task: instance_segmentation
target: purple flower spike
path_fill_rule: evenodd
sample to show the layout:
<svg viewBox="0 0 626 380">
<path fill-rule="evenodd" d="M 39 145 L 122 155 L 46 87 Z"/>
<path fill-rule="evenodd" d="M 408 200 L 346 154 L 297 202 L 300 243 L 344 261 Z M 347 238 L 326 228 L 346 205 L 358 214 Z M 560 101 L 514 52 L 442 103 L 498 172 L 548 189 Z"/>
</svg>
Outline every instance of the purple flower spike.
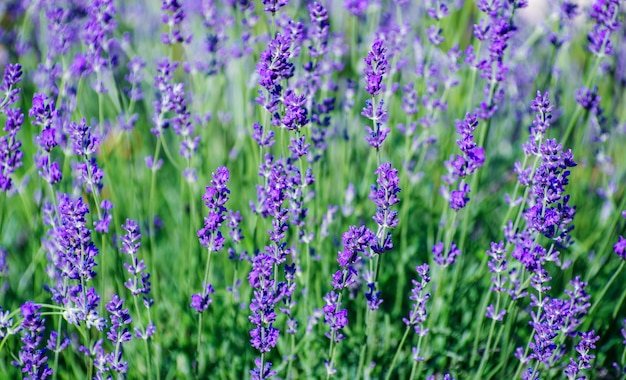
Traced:
<svg viewBox="0 0 626 380">
<path fill-rule="evenodd" d="M 456 262 L 456 257 L 460 255 L 461 252 L 458 249 L 455 243 L 451 243 L 451 245 L 448 252 L 444 252 L 444 246 L 443 242 L 438 242 L 433 248 L 432 252 L 434 256 L 434 261 L 438 264 L 445 267 L 452 265 Z"/>
<path fill-rule="evenodd" d="M 211 304 L 212 300 L 211 295 L 215 292 L 211 284 L 208 284 L 205 288 L 204 292 L 201 294 L 193 294 L 191 297 L 192 300 L 190 306 L 198 312 L 201 313 L 207 310 Z"/>
<path fill-rule="evenodd" d="M 394 228 L 398 225 L 397 211 L 391 209 L 391 207 L 400 201 L 397 195 L 400 191 L 398 173 L 397 169 L 393 168 L 390 163 L 384 163 L 374 172 L 377 176 L 377 184 L 371 186 L 370 199 L 377 205 L 377 210 L 373 219 L 381 228 Z"/>
<path fill-rule="evenodd" d="M 20 368 L 25 377 L 29 379 L 46 379 L 53 374 L 52 369 L 48 367 L 44 347 L 39 347 L 42 342 L 45 329 L 45 319 L 41 318 L 40 312 L 38 310 L 42 307 L 32 302 L 28 301 L 20 307 L 20 312 L 23 318 L 21 325 L 21 336 L 22 345 L 18 355 L 18 359 L 12 362 L 13 365 Z"/>
<path fill-rule="evenodd" d="M 389 71 L 389 64 L 387 58 L 387 49 L 383 40 L 379 39 L 374 42 L 370 51 L 365 59 L 366 66 L 365 71 L 366 79 L 366 89 L 369 94 L 374 97 L 381 92 L 383 76 Z"/>
<path fill-rule="evenodd" d="M 5 108 L 7 108 L 15 103 L 19 98 L 19 94 L 21 91 L 21 89 L 15 86 L 22 81 L 22 66 L 19 64 L 8 64 L 4 72 L 3 81 L 0 85 L 0 92 L 4 94 L 3 99 L 0 103 L 0 112 L 3 112 Z"/>
<path fill-rule="evenodd" d="M 255 142 L 261 147 L 266 147 L 268 148 L 274 145 L 275 141 L 274 139 L 275 133 L 271 130 L 266 130 L 264 127 L 257 123 L 253 124 L 253 130 L 252 136 Z"/>
<path fill-rule="evenodd" d="M 22 78 L 21 64 L 8 64 L 5 70 L 4 76 L 4 80 L 0 86 L 0 92 L 4 92 L 4 100 L 0 101 L 0 113 L 5 113 L 6 119 L 4 130 L 7 134 L 0 137 L 0 191 L 10 191 L 13 187 L 13 183 L 11 176 L 17 168 L 21 167 L 23 154 L 21 150 L 22 142 L 17 139 L 17 135 L 21 128 L 24 121 L 24 116 L 19 108 L 8 108 L 12 105 L 19 99 L 20 88 L 15 88 Z"/>
<path fill-rule="evenodd" d="M 264 5 L 264 11 L 266 12 L 275 13 L 281 8 L 287 5 L 289 1 L 287 0 L 262 0 L 262 4 Z"/>
<path fill-rule="evenodd" d="M 344 247 L 343 251 L 340 251 L 338 255 L 338 262 L 340 266 L 346 268 L 350 265 L 354 264 L 358 259 L 360 254 L 365 254 L 366 252 L 375 241 L 375 234 L 364 226 L 357 227 L 353 226 L 350 226 L 348 231 L 343 234 L 342 239 Z"/>
<path fill-rule="evenodd" d="M 620 7 L 619 0 L 595 0 L 591 10 L 590 15 L 596 22 L 592 29 L 588 34 L 589 48 L 593 53 L 599 56 L 612 55 L 614 51 L 613 45 L 611 41 L 612 34 L 620 27 L 619 15 Z"/>
<path fill-rule="evenodd" d="M 426 286 L 430 281 L 428 264 L 422 264 L 424 265 L 414 267 L 420 278 L 420 282 L 414 279 L 412 280 L 413 286 L 409 299 L 414 302 L 407 318 L 402 318 L 403 321 L 407 327 L 412 326 L 415 332 L 418 336 L 423 337 L 428 333 L 429 329 L 425 328 L 425 323 L 427 316 L 426 303 L 430 297 L 432 295 L 426 291 Z"/>
<path fill-rule="evenodd" d="M 204 227 L 199 230 L 197 234 L 200 241 L 201 245 L 212 251 L 219 251 L 223 247 L 224 241 L 224 237 L 219 229 L 225 220 L 225 214 L 227 210 L 224 206 L 229 197 L 230 191 L 226 186 L 230 177 L 230 173 L 226 167 L 219 167 L 213 175 L 211 182 L 211 186 L 207 186 L 205 193 L 202 198 L 205 204 L 209 209 L 209 214 L 204 219 Z"/>
<path fill-rule="evenodd" d="M 161 40 L 164 45 L 172 45 L 178 43 L 187 43 L 191 42 L 192 35 L 185 36 L 182 30 L 182 23 L 186 17 L 181 0 L 163 0 L 161 8 L 163 12 L 162 21 L 169 29 L 169 33 L 162 33 Z"/>
</svg>

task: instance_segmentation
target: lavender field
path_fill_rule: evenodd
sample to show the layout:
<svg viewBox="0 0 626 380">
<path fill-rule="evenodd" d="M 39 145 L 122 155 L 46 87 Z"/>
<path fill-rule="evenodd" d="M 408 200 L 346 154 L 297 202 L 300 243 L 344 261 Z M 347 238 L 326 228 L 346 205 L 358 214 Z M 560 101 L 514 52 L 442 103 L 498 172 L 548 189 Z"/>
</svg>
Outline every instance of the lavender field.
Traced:
<svg viewBox="0 0 626 380">
<path fill-rule="evenodd" d="M 0 270 L 0 379 L 626 379 L 626 25 L 626 3 L 621 0 L 337 0 L 0 0 Z"/>
</svg>

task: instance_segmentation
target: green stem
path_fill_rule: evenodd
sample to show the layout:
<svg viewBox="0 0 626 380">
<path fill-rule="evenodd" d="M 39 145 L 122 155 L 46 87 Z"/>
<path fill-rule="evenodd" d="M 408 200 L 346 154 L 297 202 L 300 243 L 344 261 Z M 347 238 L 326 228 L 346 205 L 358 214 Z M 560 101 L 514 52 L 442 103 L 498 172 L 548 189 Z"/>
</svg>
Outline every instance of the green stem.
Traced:
<svg viewBox="0 0 626 380">
<path fill-rule="evenodd" d="M 61 341 L 61 332 L 63 319 L 60 315 L 58 318 L 57 325 L 57 331 L 56 329 L 57 335 L 55 344 L 54 357 L 53 378 L 53 380 L 56 380 L 58 373 L 58 369 L 59 349 Z"/>
<path fill-rule="evenodd" d="M 387 375 L 385 378 L 386 380 L 390 379 L 399 356 L 402 348 L 407 338 L 410 331 L 410 326 L 407 326 L 407 327 L 403 336 L 399 344 L 391 363 L 389 367 Z"/>
<path fill-rule="evenodd" d="M 294 360 L 293 353 L 294 352 L 295 344 L 295 334 L 291 334 L 290 351 L 292 355 L 289 356 L 288 360 L 288 364 L 286 372 L 286 379 L 288 380 L 292 377 L 290 376 L 291 372 L 292 364 Z"/>
<path fill-rule="evenodd" d="M 489 353 L 491 346 L 491 342 L 495 328 L 497 314 L 499 310 L 501 294 L 499 291 L 497 295 L 496 307 L 495 308 L 494 313 L 497 313 L 492 317 L 492 321 L 489 332 L 486 346 L 480 363 L 479 368 L 474 378 L 477 380 L 481 379 L 482 373 L 487 362 L 489 357 Z"/>
<path fill-rule="evenodd" d="M 600 292 L 596 300 L 591 307 L 588 312 L 589 320 L 593 316 L 594 312 L 613 283 L 617 278 L 623 269 L 626 263 L 626 260 L 622 260 L 617 270 L 614 272 L 609 281 L 608 281 Z"/>
<path fill-rule="evenodd" d="M 144 347 L 146 351 L 146 363 L 147 369 L 148 379 L 152 379 L 152 372 L 151 367 L 150 352 L 149 347 L 147 341 L 147 339 L 143 339 L 144 341 Z M 139 309 L 137 297 L 135 296 L 134 298 L 133 296 L 134 306 L 137 317 L 140 317 L 141 314 Z M 143 332 L 145 333 L 146 331 L 145 326 L 143 326 L 144 325 L 140 323 L 140 327 Z"/>
</svg>

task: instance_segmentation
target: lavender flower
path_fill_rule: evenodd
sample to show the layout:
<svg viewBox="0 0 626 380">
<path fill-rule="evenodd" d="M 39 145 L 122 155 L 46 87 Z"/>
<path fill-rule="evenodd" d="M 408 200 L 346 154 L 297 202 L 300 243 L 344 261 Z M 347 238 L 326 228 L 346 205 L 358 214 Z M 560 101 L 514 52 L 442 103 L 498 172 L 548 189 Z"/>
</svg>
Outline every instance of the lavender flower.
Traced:
<svg viewBox="0 0 626 380">
<path fill-rule="evenodd" d="M 353 15 L 359 17 L 363 15 L 367 9 L 369 1 L 367 0 L 345 0 L 344 3 L 344 7 Z"/>
<path fill-rule="evenodd" d="M 163 11 L 162 21 L 168 28 L 168 33 L 163 33 L 161 36 L 161 42 L 165 45 L 173 45 L 177 43 L 187 43 L 191 42 L 192 35 L 190 34 L 186 36 L 182 29 L 182 23 L 186 16 L 182 6 L 182 1 L 178 0 L 162 0 L 161 10 Z"/>
<path fill-rule="evenodd" d="M 0 137 L 0 190 L 6 192 L 13 188 L 13 184 L 11 176 L 17 168 L 21 167 L 23 154 L 20 149 L 22 144 L 17 138 L 17 134 L 20 130 L 24 121 L 24 116 L 19 108 L 8 108 L 18 100 L 21 89 L 16 87 L 22 78 L 21 64 L 8 64 L 5 70 L 3 82 L 0 86 L 0 92 L 4 92 L 4 98 L 0 103 L 0 113 L 4 113 L 6 117 L 4 130 L 7 134 Z"/>
<path fill-rule="evenodd" d="M 446 267 L 451 265 L 456 262 L 456 257 L 460 255 L 460 251 L 457 247 L 453 242 L 446 253 L 445 251 L 443 242 L 438 242 L 433 246 L 432 252 L 434 256 L 433 260 L 439 265 Z"/>
<path fill-rule="evenodd" d="M 40 176 L 50 184 L 54 184 L 60 182 L 62 178 L 62 173 L 57 162 L 52 160 L 50 156 L 52 149 L 58 145 L 57 138 L 57 129 L 56 125 L 59 121 L 59 116 L 58 112 L 55 108 L 54 102 L 44 94 L 35 94 L 33 97 L 32 106 L 29 112 L 29 116 L 34 119 L 31 124 L 42 127 L 41 133 L 37 137 L 38 144 L 42 151 L 38 152 L 35 158 L 36 166 L 39 170 Z"/>
<path fill-rule="evenodd" d="M 259 83 L 266 91 L 265 93 L 260 90 L 257 102 L 269 112 L 273 114 L 277 111 L 278 100 L 282 93 L 281 80 L 287 79 L 293 76 L 295 67 L 289 60 L 291 56 L 291 42 L 290 38 L 282 34 L 278 33 L 275 38 L 270 41 L 266 50 L 264 50 L 257 65 L 257 72 L 259 76 Z"/>
<path fill-rule="evenodd" d="M 420 282 L 414 279 L 412 280 L 413 286 L 409 299 L 414 302 L 409 313 L 409 317 L 401 319 L 407 327 L 413 327 L 416 335 L 423 338 L 428 333 L 429 329 L 424 327 L 427 316 L 426 303 L 432 294 L 426 292 L 426 287 L 430 281 L 429 271 L 430 267 L 426 264 L 423 265 L 414 267 L 420 278 Z"/>
<path fill-rule="evenodd" d="M 313 58 L 321 57 L 326 53 L 327 49 L 329 30 L 329 18 L 327 10 L 324 7 L 321 2 L 316 1 L 309 4 L 309 16 L 313 27 L 308 34 L 311 44 L 309 48 L 309 55 Z"/>
<path fill-rule="evenodd" d="M 209 215 L 204 218 L 204 227 L 198 230 L 198 237 L 202 246 L 212 251 L 219 251 L 223 247 L 224 239 L 219 229 L 224 221 L 226 209 L 224 205 L 228 201 L 230 190 L 226 187 L 230 177 L 230 173 L 226 167 L 218 167 L 211 181 L 211 185 L 206 187 L 206 191 L 202 198 L 209 211 Z"/>
<path fill-rule="evenodd" d="M 276 287 L 273 277 L 273 269 L 274 261 L 272 257 L 265 253 L 261 253 L 252 259 L 252 269 L 248 276 L 248 279 L 253 289 L 253 298 L 250 304 L 250 309 L 252 313 L 249 317 L 250 322 L 255 326 L 250 332 L 251 339 L 250 342 L 252 346 L 260 352 L 262 356 L 277 345 L 280 331 L 274 326 L 277 316 L 274 310 L 275 305 L 282 297 L 280 288 Z M 269 371 L 272 364 L 268 361 L 261 360 L 255 360 L 255 367 L 251 372 L 252 377 L 259 379 L 274 376 Z"/>
<path fill-rule="evenodd" d="M 103 213 L 101 219 L 100 219 L 94 223 L 94 230 L 101 233 L 109 233 L 109 226 L 111 222 L 113 217 L 110 211 L 113 207 L 113 204 L 107 200 L 102 200 L 100 207 Z"/>
<path fill-rule="evenodd" d="M 115 56 L 109 56 L 109 62 L 105 57 L 105 53 L 111 53 L 109 46 L 109 40 L 113 32 L 117 26 L 115 19 L 115 15 L 117 11 L 112 0 L 96 0 L 91 3 L 88 8 L 88 17 L 81 36 L 84 43 L 87 47 L 87 53 L 84 61 L 85 69 L 97 74 L 96 82 L 92 83 L 94 90 L 100 94 L 108 92 L 104 85 L 102 78 L 102 73 L 118 60 Z"/>
<path fill-rule="evenodd" d="M 289 89 L 285 92 L 283 101 L 285 108 L 285 115 L 282 119 L 282 123 L 287 130 L 298 130 L 303 127 L 309 122 L 307 109 L 305 108 L 306 98 L 304 95 L 296 95 L 295 91 Z"/>
<path fill-rule="evenodd" d="M 507 271 L 507 267 L 506 252 L 504 242 L 501 241 L 498 243 L 491 242 L 491 248 L 486 252 L 488 257 L 490 257 L 488 264 L 491 273 L 493 274 L 491 278 L 492 284 L 490 290 L 499 293 L 506 291 L 505 287 L 508 279 L 506 275 Z M 506 313 L 507 309 L 499 309 L 500 305 L 489 304 L 487 308 L 486 313 L 486 317 L 497 321 L 501 321 Z"/>
<path fill-rule="evenodd" d="M 376 97 L 380 92 L 382 88 L 382 84 L 383 76 L 389 71 L 389 64 L 387 58 L 387 49 L 383 40 L 377 39 L 373 44 L 366 58 L 364 59 L 366 64 L 365 73 L 366 90 L 372 97 Z"/>
<path fill-rule="evenodd" d="M 53 208 L 49 203 L 46 207 L 44 222 L 51 227 L 43 244 L 47 251 L 50 263 L 48 272 L 54 283 L 45 287 L 52 293 L 52 300 L 62 305 L 65 310 L 63 316 L 69 323 L 78 325 L 83 321 L 88 328 L 95 327 L 101 331 L 105 326 L 105 319 L 99 316 L 98 309 L 100 298 L 93 287 L 88 288 L 88 282 L 96 276 L 95 269 L 96 265 L 95 259 L 99 252 L 91 239 L 91 231 L 86 227 L 87 223 L 86 215 L 89 211 L 82 198 L 73 198 L 66 194 L 59 194 L 57 202 L 58 210 L 56 216 Z"/>
<path fill-rule="evenodd" d="M 274 137 L 275 133 L 271 130 L 266 130 L 264 127 L 257 123 L 254 123 L 252 136 L 255 142 L 262 148 L 266 147 L 268 148 L 274 145 L 275 142 Z"/>
<path fill-rule="evenodd" d="M 391 238 L 391 232 L 386 230 L 396 227 L 398 223 L 397 211 L 391 209 L 391 207 L 398 203 L 399 199 L 397 195 L 400 192 L 399 183 L 398 171 L 392 167 L 390 163 L 382 163 L 375 172 L 377 176 L 377 185 L 372 185 L 370 195 L 370 199 L 376 204 L 377 208 L 376 214 L 373 218 L 379 227 L 379 231 L 377 232 L 378 242 L 373 248 L 375 253 L 380 254 L 390 250 L 393 246 Z"/>
<path fill-rule="evenodd" d="M 478 122 L 476 114 L 467 113 L 463 121 L 457 120 L 456 125 L 457 133 L 462 137 L 456 141 L 463 155 L 452 155 L 445 165 L 448 170 L 447 176 L 441 177 L 446 185 L 452 186 L 455 182 L 472 174 L 485 163 L 484 149 L 475 143 L 473 133 L 477 126 Z M 459 181 L 457 189 L 451 191 L 446 186 L 442 185 L 440 192 L 449 202 L 450 206 L 453 210 L 457 211 L 465 207 L 470 200 L 469 196 L 470 188 L 464 181 Z"/>
<path fill-rule="evenodd" d="M 0 91 L 4 96 L 0 104 L 0 112 L 5 112 L 5 109 L 17 102 L 21 91 L 16 85 L 22 81 L 22 66 L 19 64 L 8 64 L 5 69 L 3 76 L 3 81 L 0 85 Z"/>
<path fill-rule="evenodd" d="M 614 50 L 611 40 L 612 33 L 619 29 L 621 24 L 619 20 L 619 0 L 595 0 L 591 9 L 590 16 L 597 22 L 587 36 L 590 44 L 589 48 L 594 54 L 599 56 L 612 55 Z"/>
<path fill-rule="evenodd" d="M 205 311 L 211 303 L 210 294 L 214 293 L 211 285 L 207 283 L 208 279 L 208 267 L 210 260 L 210 253 L 218 251 L 222 249 L 225 241 L 220 229 L 226 218 L 226 211 L 225 204 L 229 198 L 230 191 L 227 187 L 230 177 L 230 173 L 226 167 L 218 167 L 211 181 L 211 185 L 206 187 L 206 191 L 202 199 L 209 210 L 208 216 L 204 218 L 204 226 L 197 233 L 201 245 L 208 249 L 209 255 L 203 286 L 202 293 L 192 295 L 191 307 L 200 312 Z"/>
<path fill-rule="evenodd" d="M 12 362 L 13 365 L 20 368 L 25 378 L 32 379 L 45 379 L 49 377 L 53 374 L 53 370 L 46 364 L 47 358 L 44 348 L 39 347 L 42 342 L 45 329 L 45 319 L 41 318 L 39 310 L 42 307 L 30 301 L 23 304 L 20 308 L 20 312 L 23 318 L 21 325 L 21 337 L 22 345 L 18 355 L 18 359 Z"/>
<path fill-rule="evenodd" d="M 139 225 L 135 220 L 127 219 L 125 224 L 121 226 L 127 233 L 121 237 L 122 245 L 119 250 L 125 254 L 130 256 L 132 264 L 124 263 L 124 267 L 131 276 L 124 284 L 126 288 L 130 291 L 133 297 L 143 294 L 144 305 L 149 309 L 154 301 L 148 298 L 151 291 L 150 273 L 146 272 L 148 271 L 143 259 L 140 260 L 137 255 L 139 249 L 141 245 L 141 234 L 139 229 Z"/>
<path fill-rule="evenodd" d="M 585 378 L 578 375 L 583 370 L 592 368 L 590 363 L 595 357 L 595 355 L 590 354 L 590 350 L 596 349 L 595 343 L 601 338 L 595 334 L 593 330 L 586 333 L 581 333 L 581 339 L 575 348 L 578 355 L 578 360 L 576 361 L 572 358 L 570 358 L 570 362 L 565 371 L 564 372 L 567 377 L 571 380 Z"/>
<path fill-rule="evenodd" d="M 115 347 L 114 351 L 108 354 L 103 357 L 103 362 L 94 364 L 98 371 L 97 375 L 103 376 L 106 372 L 113 372 L 123 376 L 128 372 L 128 362 L 122 359 L 122 345 L 133 339 L 128 327 L 132 322 L 128 308 L 123 308 L 124 304 L 124 300 L 120 299 L 118 295 L 114 294 L 109 302 L 105 307 L 110 314 L 111 325 L 107 334 L 107 338 Z"/>
<path fill-rule="evenodd" d="M 144 78 L 144 73 L 142 72 L 146 65 L 145 61 L 140 57 L 137 56 L 132 58 L 127 65 L 128 69 L 128 74 L 124 77 L 130 86 L 123 89 L 132 102 L 136 102 L 143 99 L 143 93 L 141 87 L 141 83 Z"/>
<path fill-rule="evenodd" d="M 287 5 L 289 1 L 287 0 L 262 0 L 262 4 L 264 5 L 264 10 L 265 12 L 269 12 L 273 14 L 275 13 L 281 8 Z"/>
</svg>

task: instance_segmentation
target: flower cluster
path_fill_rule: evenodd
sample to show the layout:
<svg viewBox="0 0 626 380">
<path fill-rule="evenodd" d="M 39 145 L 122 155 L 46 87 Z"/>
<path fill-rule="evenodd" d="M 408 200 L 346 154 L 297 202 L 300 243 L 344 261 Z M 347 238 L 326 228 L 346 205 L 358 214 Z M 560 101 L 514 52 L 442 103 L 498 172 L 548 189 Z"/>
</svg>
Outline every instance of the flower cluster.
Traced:
<svg viewBox="0 0 626 380">
<path fill-rule="evenodd" d="M 496 2 L 481 0 L 476 3 L 479 10 L 487 15 L 487 19 L 481 19 L 478 24 L 474 24 L 474 35 L 476 39 L 487 45 L 486 58 L 477 58 L 471 45 L 466 52 L 467 57 L 466 62 L 474 69 L 479 70 L 481 78 L 487 80 L 483 91 L 487 98 L 481 101 L 477 113 L 481 119 L 490 119 L 498 109 L 498 105 L 504 97 L 504 90 L 496 85 L 505 80 L 509 70 L 504 59 L 505 52 L 514 33 L 517 29 L 514 23 L 514 15 L 517 9 L 527 7 L 527 0 L 515 1 L 510 4 L 502 2 Z M 481 54 L 480 50 L 476 54 Z"/>
<path fill-rule="evenodd" d="M 420 278 L 420 282 L 414 279 L 412 280 L 413 286 L 409 299 L 414 302 L 407 318 L 403 318 L 402 320 L 407 327 L 413 327 L 415 334 L 421 338 L 425 337 L 430 329 L 425 327 L 425 323 L 427 316 L 426 303 L 431 296 L 431 294 L 426 292 L 426 287 L 430 281 L 429 271 L 430 269 L 427 263 L 414 268 Z M 414 347 L 416 361 L 422 361 L 424 358 L 420 356 L 420 347 Z"/>
<path fill-rule="evenodd" d="M 57 162 L 52 160 L 50 153 L 58 144 L 57 135 L 61 133 L 58 129 L 60 121 L 58 112 L 55 107 L 54 101 L 44 94 L 34 94 L 32 102 L 32 106 L 29 112 L 29 116 L 34 119 L 31 123 L 42 128 L 41 133 L 37 136 L 37 140 L 40 150 L 35 158 L 36 165 L 39 170 L 39 175 L 47 182 L 54 185 L 62 180 L 62 173 Z"/>
<path fill-rule="evenodd" d="M 281 8 L 287 5 L 289 1 L 290 0 L 262 0 L 262 4 L 264 5 L 264 10 L 265 12 L 269 12 L 273 14 L 275 13 Z"/>
<path fill-rule="evenodd" d="M 488 263 L 489 271 L 493 274 L 491 278 L 492 284 L 490 290 L 499 294 L 508 290 L 505 287 L 508 279 L 506 275 L 507 271 L 506 249 L 502 240 L 498 243 L 491 242 L 491 248 L 486 253 L 490 259 Z M 491 304 L 487 306 L 486 313 L 487 318 L 497 321 L 502 321 L 502 320 L 506 313 L 506 309 L 499 310 L 500 305 L 495 305 Z"/>
<path fill-rule="evenodd" d="M 100 94 L 108 92 L 103 80 L 103 72 L 116 63 L 117 59 L 109 47 L 113 32 L 117 27 L 115 16 L 117 12 L 113 0 L 95 0 L 89 5 L 87 21 L 83 28 L 81 37 L 83 42 L 87 47 L 87 51 L 83 59 L 80 60 L 81 72 L 86 73 L 92 72 L 96 74 L 96 82 L 92 83 L 94 90 Z M 108 52 L 108 61 L 105 56 Z M 75 60 L 75 64 L 80 61 Z"/>
<path fill-rule="evenodd" d="M 105 325 L 104 318 L 100 317 L 97 309 L 100 299 L 94 288 L 87 288 L 87 283 L 96 276 L 95 268 L 97 264 L 95 259 L 99 252 L 97 248 L 91 239 L 91 232 L 87 227 L 87 220 L 86 215 L 89 211 L 82 198 L 73 198 L 66 194 L 59 194 L 57 215 L 43 220 L 53 228 L 48 232 L 49 238 L 43 243 L 47 248 L 51 266 L 49 272 L 56 283 L 47 287 L 52 294 L 52 300 L 64 306 L 64 317 L 71 323 L 77 325 L 84 321 L 87 327 L 95 327 L 99 330 L 103 329 Z"/>
<path fill-rule="evenodd" d="M 20 367 L 24 378 L 35 379 L 46 379 L 52 375 L 53 371 L 46 362 L 48 357 L 45 354 L 45 348 L 39 347 L 42 342 L 45 329 L 45 319 L 41 318 L 41 314 L 39 310 L 41 306 L 29 301 L 24 304 L 20 307 L 20 312 L 23 319 L 20 326 L 22 345 L 18 355 L 18 359 L 11 363 L 15 366 Z"/>
<path fill-rule="evenodd" d="M 472 174 L 485 163 L 485 159 L 484 148 L 478 147 L 474 139 L 474 132 L 479 123 L 476 114 L 467 113 L 463 120 L 457 120 L 456 125 L 456 129 L 461 138 L 457 140 L 457 144 L 463 155 L 452 155 L 450 159 L 444 163 L 449 172 L 441 178 L 448 187 L 442 185 L 440 192 L 448 200 L 451 209 L 458 211 L 466 206 L 469 199 L 470 188 L 463 180 L 459 181 L 457 190 L 449 190 L 459 179 L 463 179 Z"/>
<path fill-rule="evenodd" d="M 106 308 L 110 315 L 110 327 L 107 333 L 107 338 L 114 346 L 114 350 L 108 354 L 103 350 L 98 350 L 95 355 L 94 364 L 97 378 L 105 378 L 105 374 L 111 372 L 123 377 L 127 372 L 129 367 L 127 361 L 123 360 L 123 344 L 132 340 L 132 335 L 129 330 L 132 319 L 128 309 L 124 307 L 124 299 L 120 299 L 118 295 L 114 294 L 110 302 L 106 304 Z"/>
<path fill-rule="evenodd" d="M 210 213 L 204 219 L 204 226 L 198 230 L 197 235 L 201 245 L 205 247 L 210 253 L 220 251 L 223 247 L 225 240 L 220 229 L 225 220 L 227 210 L 225 205 L 229 198 L 230 191 L 227 187 L 230 177 L 230 173 L 226 167 L 218 167 L 211 181 L 211 185 L 206 187 L 206 191 L 202 198 Z M 208 283 L 207 274 L 205 274 L 205 281 L 202 293 L 192 295 L 191 307 L 200 313 L 207 310 L 212 301 L 211 296 L 214 292 L 212 285 Z"/>
<path fill-rule="evenodd" d="M 148 298 L 150 294 L 151 290 L 150 273 L 147 272 L 147 268 L 143 259 L 140 260 L 137 255 L 141 244 L 141 235 L 138 223 L 128 218 L 122 227 L 127 233 L 120 238 L 122 245 L 119 250 L 123 253 L 130 256 L 131 264 L 124 263 L 124 267 L 131 276 L 124 284 L 126 288 L 130 291 L 133 297 L 143 295 L 144 304 L 148 309 L 153 304 L 153 300 Z"/>
<path fill-rule="evenodd" d="M 0 137 L 0 190 L 6 192 L 11 191 L 14 185 L 11 176 L 14 171 L 22 165 L 22 158 L 23 154 L 20 149 L 22 144 L 17 138 L 17 134 L 20 130 L 24 121 L 24 116 L 19 108 L 9 108 L 18 101 L 21 89 L 16 86 L 22 81 L 22 70 L 20 64 L 8 64 L 5 70 L 2 84 L 0 84 L 0 93 L 4 93 L 4 97 L 0 104 L 0 113 L 4 114 L 6 118 L 5 125 L 3 129 L 7 134 Z"/>
<path fill-rule="evenodd" d="M 272 124 L 276 125 L 280 125 L 280 119 L 277 112 L 283 89 L 280 81 L 290 78 L 294 75 L 295 66 L 289 60 L 291 56 L 291 46 L 292 42 L 290 38 L 284 34 L 278 33 L 275 38 L 270 41 L 266 50 L 264 50 L 257 65 L 257 73 L 259 77 L 259 83 L 266 91 L 259 90 L 259 95 L 256 101 L 265 108 L 272 116 Z"/>
<path fill-rule="evenodd" d="M 180 0 L 162 0 L 162 4 L 161 9 L 163 12 L 162 22 L 168 27 L 168 33 L 163 33 L 161 36 L 161 42 L 165 45 L 173 45 L 177 43 L 190 43 L 192 36 L 190 33 L 187 37 L 182 29 L 182 23 L 186 17 L 183 7 L 183 2 Z"/>
<path fill-rule="evenodd" d="M 596 23 L 588 34 L 589 46 L 590 51 L 599 56 L 609 55 L 613 55 L 614 49 L 611 41 L 611 37 L 614 32 L 618 30 L 621 25 L 619 18 L 620 7 L 619 0 L 595 0 L 591 8 L 590 16 Z"/>
<path fill-rule="evenodd" d="M 265 253 L 261 253 L 252 259 L 252 268 L 248 276 L 249 283 L 253 289 L 253 297 L 249 307 L 253 314 L 249 316 L 250 322 L 255 326 L 250 332 L 252 346 L 259 351 L 262 355 L 270 351 L 278 342 L 278 338 L 280 331 L 274 326 L 277 316 L 274 310 L 275 304 L 279 302 L 282 297 L 281 289 L 277 287 L 273 277 L 273 269 L 274 261 L 272 257 Z M 264 375 L 271 367 L 271 363 L 262 359 L 254 362 L 256 366 L 251 372 L 253 378 L 263 379 L 273 375 Z"/>
</svg>

